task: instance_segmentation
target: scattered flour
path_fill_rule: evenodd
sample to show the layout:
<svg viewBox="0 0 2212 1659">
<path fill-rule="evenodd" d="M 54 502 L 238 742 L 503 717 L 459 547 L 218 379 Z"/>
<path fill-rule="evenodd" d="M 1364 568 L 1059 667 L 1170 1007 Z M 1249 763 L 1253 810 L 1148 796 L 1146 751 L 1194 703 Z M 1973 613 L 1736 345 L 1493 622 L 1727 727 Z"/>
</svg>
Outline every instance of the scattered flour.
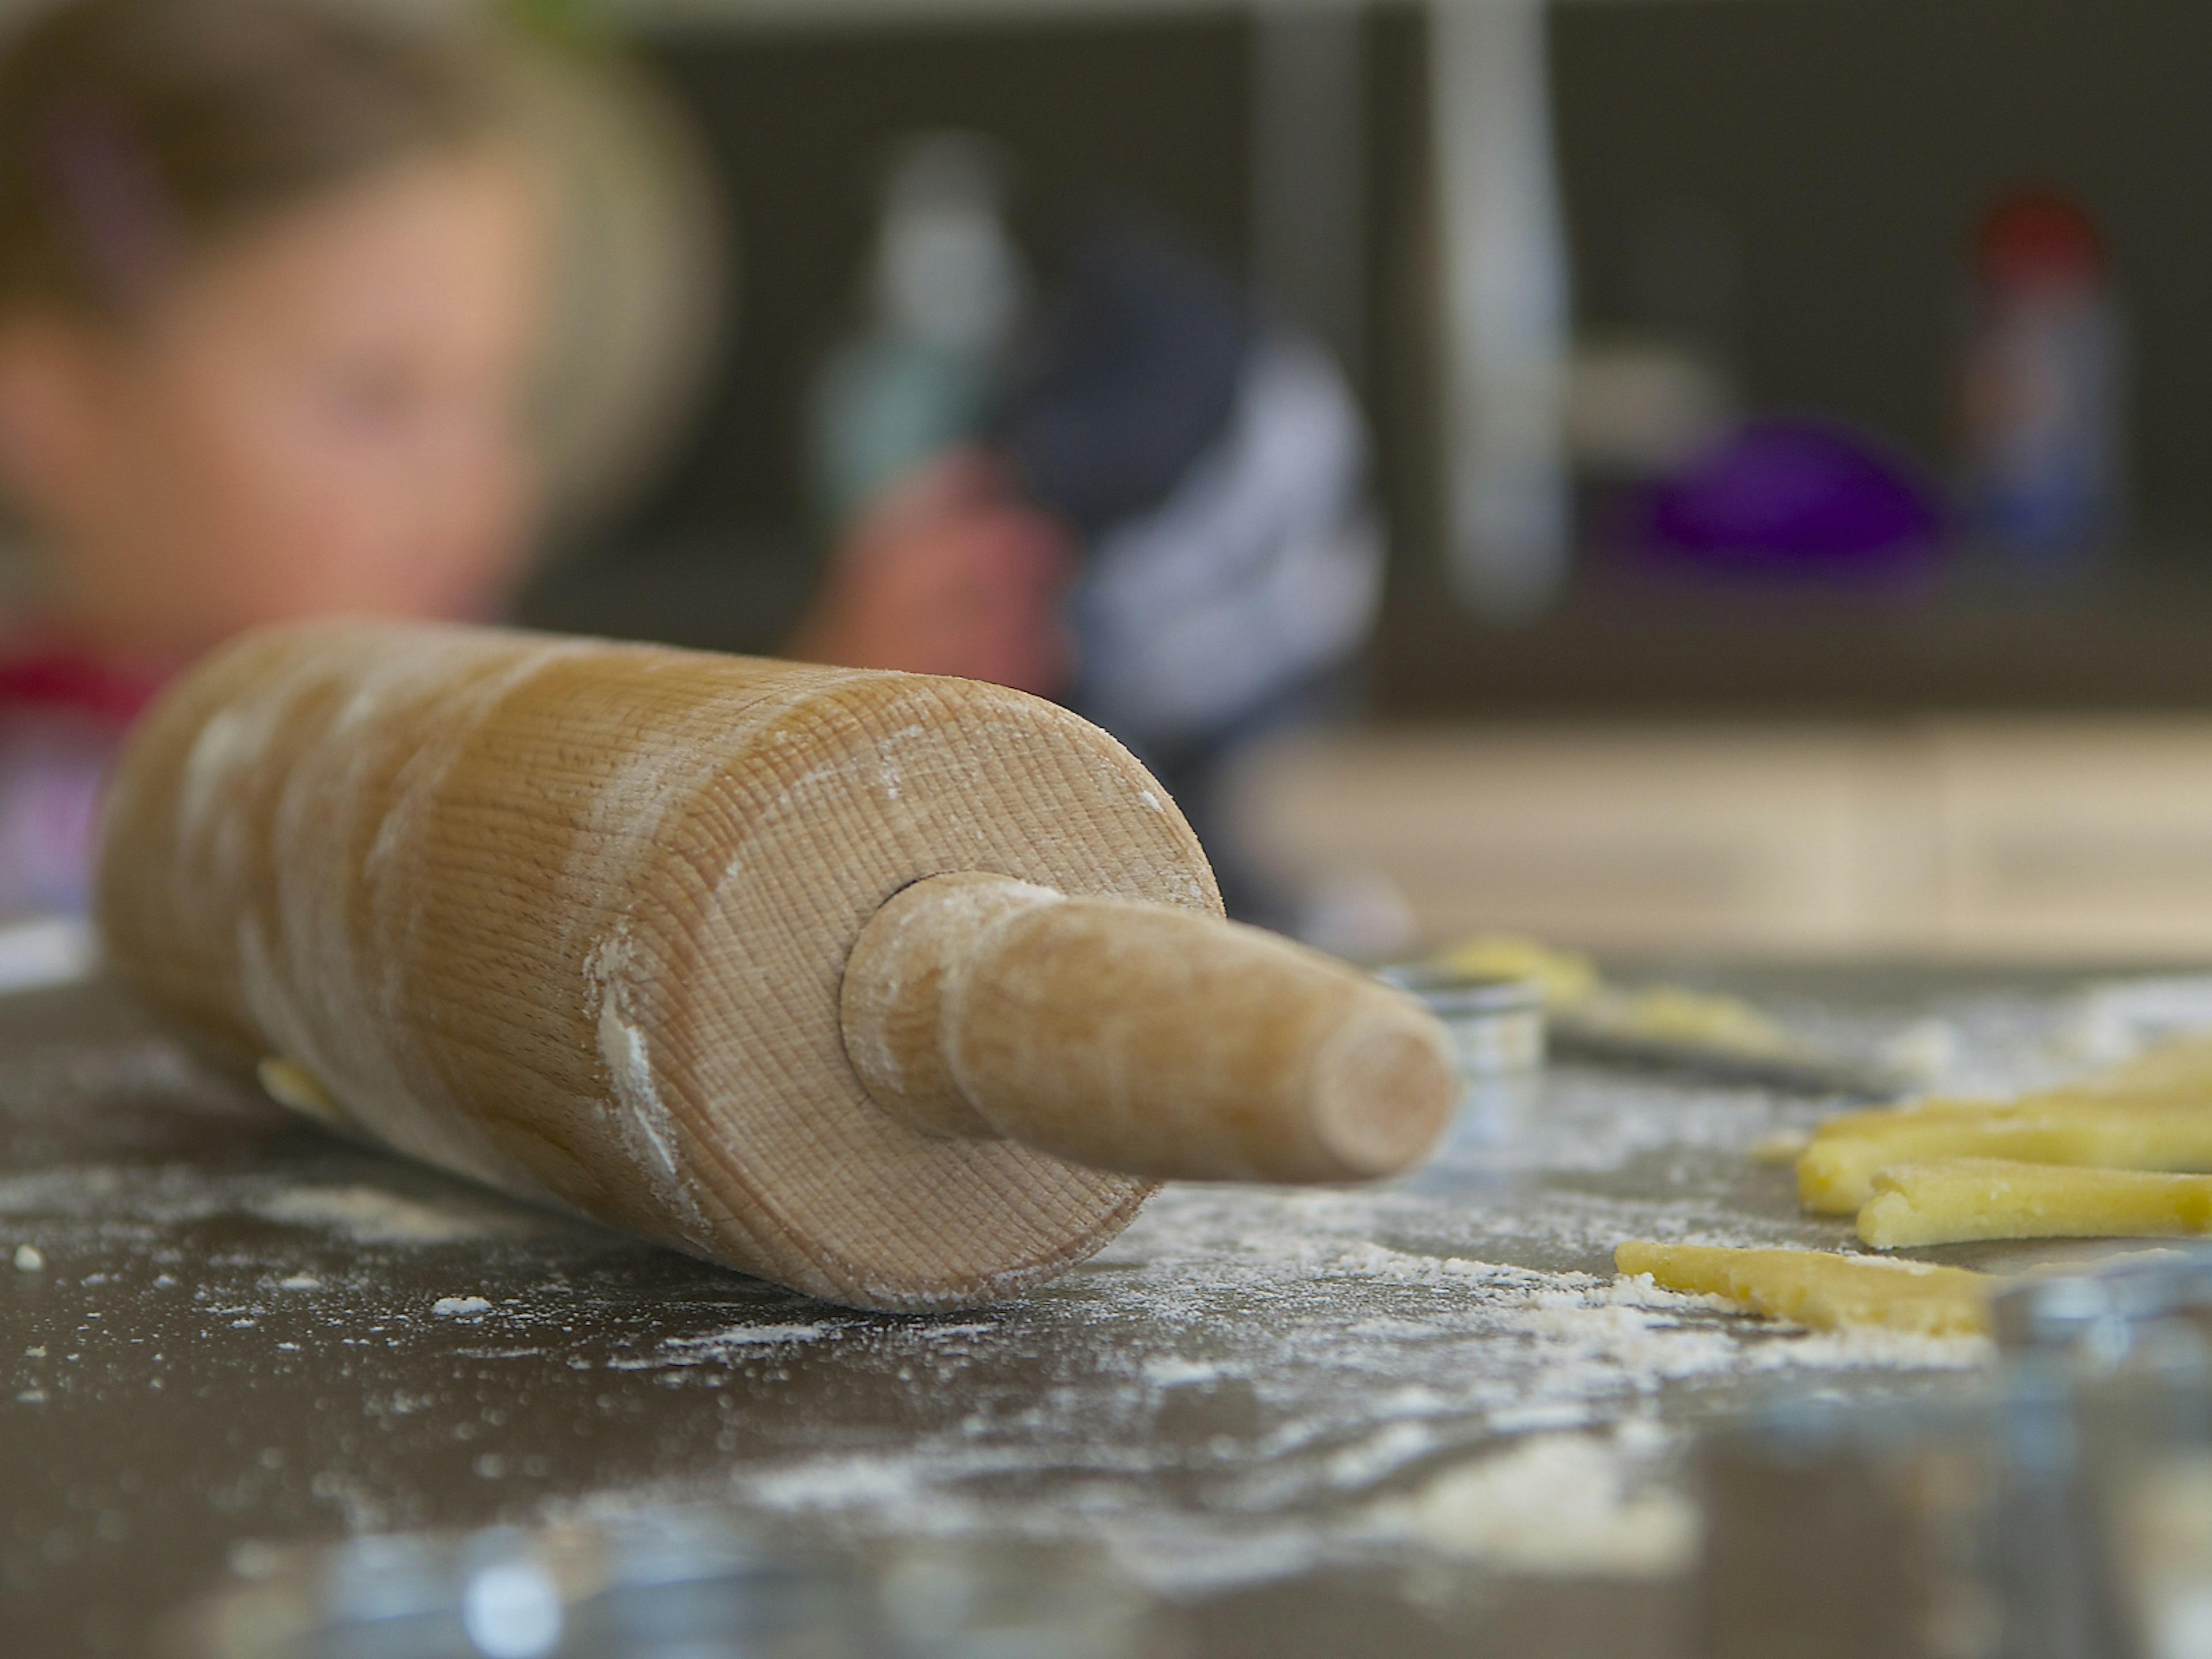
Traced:
<svg viewBox="0 0 2212 1659">
<path fill-rule="evenodd" d="M 1649 1578 L 1680 1571 L 1695 1547 L 1693 1506 L 1663 1480 L 1677 1441 L 1650 1423 L 1674 1390 L 1734 1389 L 1759 1375 L 1961 1367 L 1987 1358 L 1980 1341 L 1819 1335 L 1750 1317 L 1728 1302 L 1596 1273 L 1419 1251 L 1376 1240 L 1393 1209 L 1389 1194 L 1176 1188 L 1109 1253 L 1106 1273 L 1079 1273 L 1064 1293 L 1032 1300 L 997 1331 L 1024 1352 L 1087 1353 L 1105 1362 L 1081 1382 L 1000 1402 L 901 1442 L 732 1474 L 741 1502 L 857 1534 L 951 1534 L 1006 1528 L 1102 1544 L 1140 1581 L 1170 1594 L 1272 1577 L 1355 1550 L 1419 1548 L 1511 1572 Z M 921 1331 L 858 1321 L 837 1327 L 842 1361 L 872 1370 L 919 1363 Z M 746 1348 L 719 1332 L 616 1369 L 737 1363 Z M 1161 1500 L 1158 1474 L 1204 1469 L 1207 1501 L 1194 1510 Z M 1449 1465 L 1409 1493 L 1389 1490 L 1406 1470 L 1433 1462 Z M 1035 1502 L 986 1497 L 1015 1481 L 1039 1484 Z M 778 1326 L 739 1328 L 757 1343 L 782 1338 Z"/>
<path fill-rule="evenodd" d="M 1170 1388 L 1185 1384 L 1211 1382 L 1224 1376 L 1224 1367 L 1218 1363 L 1192 1361 L 1172 1356 L 1166 1356 L 1145 1361 L 1142 1372 L 1146 1381 L 1155 1387 Z"/>
<path fill-rule="evenodd" d="M 744 1324 L 701 1336 L 667 1338 L 650 1354 L 613 1358 L 607 1362 L 609 1368 L 619 1370 L 649 1370 L 698 1366 L 743 1358 L 748 1350 L 807 1343 L 836 1337 L 842 1328 L 836 1322 L 825 1322 L 803 1324 Z"/>
<path fill-rule="evenodd" d="M 742 1325 L 707 1335 L 672 1339 L 665 1346 L 674 1350 L 717 1351 L 763 1344 L 775 1344 L 813 1340 L 832 1334 L 836 1328 L 830 1323 L 818 1322 L 807 1324 Z"/>
<path fill-rule="evenodd" d="M 538 1221 L 527 1212 L 457 1194 L 450 1200 L 423 1202 L 371 1185 L 325 1187 L 298 1186 L 248 1198 L 245 1208 L 267 1220 L 330 1230 L 361 1244 L 444 1244 L 530 1231 Z"/>
<path fill-rule="evenodd" d="M 451 1317 L 483 1315 L 492 1311 L 492 1304 L 485 1298 L 478 1296 L 450 1296 L 439 1298 L 433 1303 L 430 1311 L 434 1316 Z"/>
<path fill-rule="evenodd" d="M 240 1213 L 283 1224 L 328 1231 L 357 1245 L 440 1245 L 527 1237 L 548 1226 L 549 1218 L 504 1199 L 461 1188 L 416 1198 L 371 1182 L 316 1185 L 288 1174 L 204 1170 L 184 1164 L 149 1166 L 84 1164 L 0 1176 L 0 1216 L 40 1218 L 75 1226 L 174 1224 Z M 414 1172 L 394 1165 L 400 1180 L 416 1182 Z"/>
<path fill-rule="evenodd" d="M 807 1464 L 762 1474 L 746 1483 L 750 1498 L 768 1508 L 785 1510 L 874 1509 L 896 1506 L 904 1510 L 922 1495 L 923 1468 L 908 1460 L 890 1456 L 861 1455 L 810 1461 Z"/>
<path fill-rule="evenodd" d="M 1614 1437 L 1560 1433 L 1534 1436 L 1448 1470 L 1409 1496 L 1381 1500 L 1369 1512 L 1375 1531 L 1503 1570 L 1532 1574 L 1639 1578 L 1664 1577 L 1685 1570 L 1695 1555 L 1698 1528 L 1696 1509 L 1682 1496 L 1665 1489 L 1634 1490 L 1638 1459 Z"/>
<path fill-rule="evenodd" d="M 1971 1334 L 1937 1336 L 1877 1328 L 1863 1328 L 1795 1335 L 1749 1358 L 1749 1369 L 1769 1369 L 1793 1365 L 1807 1369 L 1927 1370 L 1971 1370 L 1995 1363 L 1997 1349 L 1989 1337 Z"/>
<path fill-rule="evenodd" d="M 2063 1051 L 2084 1066 L 2106 1066 L 2126 1060 L 2154 1043 L 2212 1030 L 2212 975 L 2184 975 L 2114 981 L 2092 988 L 2081 997 L 2077 1012 L 2058 1039 Z"/>
<path fill-rule="evenodd" d="M 659 1091 L 646 1036 L 634 1006 L 639 970 L 635 946 L 626 923 L 619 923 L 585 958 L 586 1009 L 594 1018 L 598 1048 L 613 1092 L 613 1129 L 634 1170 L 653 1183 L 672 1219 L 696 1242 L 713 1237 L 679 1159 L 677 1123 Z"/>
</svg>

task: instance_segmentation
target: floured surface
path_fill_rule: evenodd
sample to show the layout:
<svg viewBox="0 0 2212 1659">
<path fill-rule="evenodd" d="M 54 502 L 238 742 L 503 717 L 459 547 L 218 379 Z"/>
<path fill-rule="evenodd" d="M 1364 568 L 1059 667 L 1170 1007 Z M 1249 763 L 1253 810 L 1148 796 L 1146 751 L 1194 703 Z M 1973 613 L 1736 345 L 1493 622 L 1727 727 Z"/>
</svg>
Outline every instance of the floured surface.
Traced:
<svg viewBox="0 0 2212 1659">
<path fill-rule="evenodd" d="M 1622 1238 L 1838 1247 L 1850 1223 L 1798 1215 L 1787 1170 L 1750 1164 L 1746 1149 L 1827 1109 L 1688 1079 L 1563 1070 L 1520 1132 L 1494 1145 L 1464 1134 L 1419 1176 L 1365 1190 L 1170 1189 L 1093 1262 L 1014 1305 L 922 1319 L 836 1310 L 346 1146 L 207 1080 L 101 991 L 77 989 L 0 1001 L 0 1576 L 33 1652 L 127 1650 L 161 1607 L 214 1584 L 236 1542 L 604 1511 L 663 1498 L 721 1498 L 833 1552 L 904 1533 L 1069 1540 L 1185 1613 L 1196 1653 L 1340 1653 L 1355 1626 L 1396 1653 L 1673 1653 L 1695 1526 L 1679 1462 L 1698 1422 L 1785 1388 L 1867 1398 L 1977 1387 L 1984 1351 L 1974 1341 L 1790 1332 L 1692 1297 L 1613 1284 L 1607 1259 Z M 1921 1020 L 1954 1086 L 2013 1087 L 2062 1074 L 2124 1040 L 2125 999 L 2088 1005 L 2070 987 L 1909 986 L 1872 976 L 1735 981 L 1823 1038 L 1866 1041 Z M 2009 1267 L 2023 1258 L 1985 1247 L 1930 1258 Z"/>
</svg>

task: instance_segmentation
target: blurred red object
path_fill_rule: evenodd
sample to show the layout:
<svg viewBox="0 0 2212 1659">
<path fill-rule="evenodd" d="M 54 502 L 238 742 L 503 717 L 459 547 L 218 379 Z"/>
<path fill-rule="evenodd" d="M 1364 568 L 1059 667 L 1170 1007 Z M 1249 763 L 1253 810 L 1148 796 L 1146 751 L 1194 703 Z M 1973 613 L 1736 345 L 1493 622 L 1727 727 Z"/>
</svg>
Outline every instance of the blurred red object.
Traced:
<svg viewBox="0 0 2212 1659">
<path fill-rule="evenodd" d="M 2069 200 L 2050 191 L 2030 191 L 2006 198 L 1984 220 L 1974 241 L 1976 272 L 1984 286 L 2002 289 L 2102 285 L 2107 266 L 2103 239 L 2087 214 Z"/>
<path fill-rule="evenodd" d="M 2123 331 L 2103 238 L 2085 210 L 2059 194 L 2040 188 L 2008 196 L 1984 220 L 1973 240 L 1974 318 L 1964 367 L 1965 498 L 1969 524 L 2019 569 L 2049 574 L 2084 571 L 2118 534 L 2124 473 Z"/>
</svg>

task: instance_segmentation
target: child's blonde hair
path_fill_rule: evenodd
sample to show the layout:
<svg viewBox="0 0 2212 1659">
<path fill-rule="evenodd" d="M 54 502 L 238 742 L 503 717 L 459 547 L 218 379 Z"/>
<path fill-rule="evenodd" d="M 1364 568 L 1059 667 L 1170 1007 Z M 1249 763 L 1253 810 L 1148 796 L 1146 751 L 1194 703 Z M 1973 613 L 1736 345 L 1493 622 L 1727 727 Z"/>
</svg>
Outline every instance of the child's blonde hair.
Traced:
<svg viewBox="0 0 2212 1659">
<path fill-rule="evenodd" d="M 490 98 L 477 64 L 447 36 L 404 31 L 300 0 L 64 0 L 0 51 L 0 309 L 38 306 L 125 314 L 204 246 L 386 164 L 479 141 L 491 131 Z"/>
</svg>

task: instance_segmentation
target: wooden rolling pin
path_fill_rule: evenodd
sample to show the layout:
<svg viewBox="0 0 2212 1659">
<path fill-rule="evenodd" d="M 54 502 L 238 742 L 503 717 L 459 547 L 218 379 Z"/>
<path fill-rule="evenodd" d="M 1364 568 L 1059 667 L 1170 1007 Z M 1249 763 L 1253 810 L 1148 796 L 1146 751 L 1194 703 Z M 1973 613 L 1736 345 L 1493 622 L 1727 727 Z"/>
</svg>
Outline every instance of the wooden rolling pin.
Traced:
<svg viewBox="0 0 2212 1659">
<path fill-rule="evenodd" d="M 1345 1182 L 1400 1170 L 1432 1145 L 1456 1096 L 1446 1035 L 1417 1003 L 1365 975 L 1269 934 L 1227 922 L 1200 847 L 1166 793 L 1112 738 L 1051 703 L 982 683 L 818 667 L 458 627 L 327 623 L 261 630 L 216 653 L 167 691 L 135 732 L 112 785 L 99 874 L 101 930 L 115 970 L 158 1009 L 262 1076 L 273 1095 L 339 1127 L 515 1194 L 561 1206 L 840 1304 L 910 1310 L 979 1304 L 1048 1279 L 1110 1239 L 1164 1177 Z"/>
</svg>

